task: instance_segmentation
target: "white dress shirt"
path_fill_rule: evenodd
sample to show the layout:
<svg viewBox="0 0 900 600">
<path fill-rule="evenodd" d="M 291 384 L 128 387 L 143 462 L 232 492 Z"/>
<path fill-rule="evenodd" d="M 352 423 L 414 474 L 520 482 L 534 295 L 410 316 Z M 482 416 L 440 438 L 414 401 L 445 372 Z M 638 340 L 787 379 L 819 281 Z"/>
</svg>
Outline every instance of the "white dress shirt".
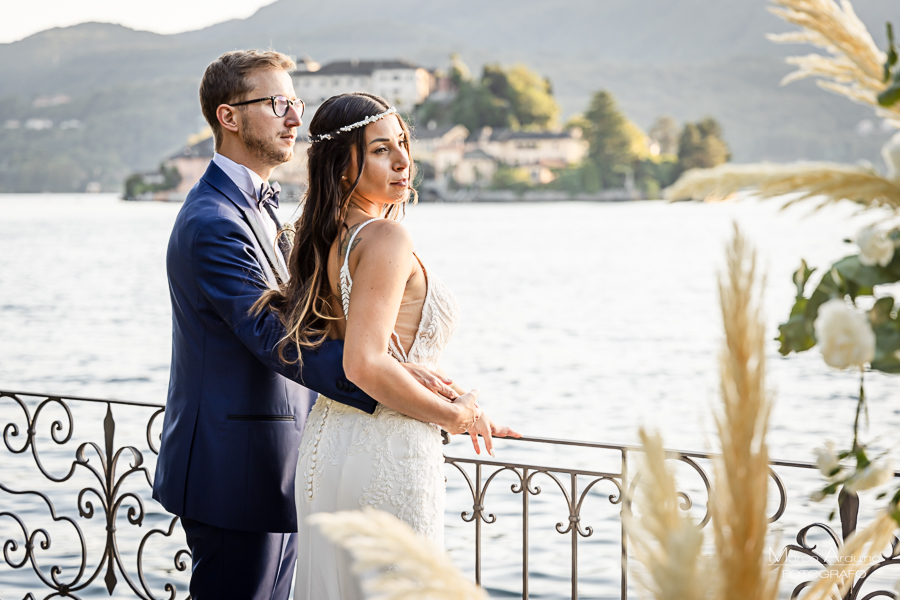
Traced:
<svg viewBox="0 0 900 600">
<path fill-rule="evenodd" d="M 267 235 L 270 248 L 275 248 L 274 254 L 286 273 L 287 268 L 282 255 L 275 245 L 275 241 L 279 227 L 266 211 L 261 211 L 258 202 L 258 195 L 262 184 L 266 183 L 259 175 L 250 169 L 218 153 L 214 153 L 213 162 L 232 180 L 242 193 L 250 209 L 251 214 L 256 217 Z"/>
</svg>

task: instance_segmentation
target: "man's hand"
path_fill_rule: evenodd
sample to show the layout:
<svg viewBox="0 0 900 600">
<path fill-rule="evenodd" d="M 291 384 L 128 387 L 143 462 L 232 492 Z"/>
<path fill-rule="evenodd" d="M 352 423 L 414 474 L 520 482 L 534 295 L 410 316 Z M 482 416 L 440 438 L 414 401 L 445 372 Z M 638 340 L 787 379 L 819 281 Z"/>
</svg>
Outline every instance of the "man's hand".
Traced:
<svg viewBox="0 0 900 600">
<path fill-rule="evenodd" d="M 442 428 L 452 434 L 462 434 L 474 427 L 482 415 L 482 411 L 478 406 L 476 402 L 479 392 L 477 389 L 473 389 L 453 401 L 455 418 L 452 422 L 444 423 L 438 423 Z"/>
<path fill-rule="evenodd" d="M 480 455 L 480 448 L 477 435 L 481 435 L 484 440 L 485 448 L 492 457 L 494 456 L 493 447 L 493 437 L 506 437 L 521 438 L 523 435 L 506 426 L 501 426 L 493 423 L 486 413 L 482 413 L 481 418 L 477 420 L 473 427 L 469 428 L 468 432 L 471 438 L 476 453 Z"/>
<path fill-rule="evenodd" d="M 454 382 L 448 377 L 444 377 L 425 367 L 411 363 L 402 363 L 409 373 L 422 385 L 431 391 L 450 400 L 454 400 L 459 397 L 458 393 L 449 386 Z"/>
</svg>

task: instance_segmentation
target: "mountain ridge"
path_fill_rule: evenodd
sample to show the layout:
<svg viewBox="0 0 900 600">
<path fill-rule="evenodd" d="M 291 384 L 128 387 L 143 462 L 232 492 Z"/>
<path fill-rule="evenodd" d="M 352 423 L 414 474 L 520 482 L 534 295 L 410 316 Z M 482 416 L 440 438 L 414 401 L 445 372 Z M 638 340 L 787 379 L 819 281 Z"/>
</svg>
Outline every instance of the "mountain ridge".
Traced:
<svg viewBox="0 0 900 600">
<path fill-rule="evenodd" d="M 447 66 L 449 53 L 457 51 L 477 75 L 484 62 L 523 63 L 550 79 L 565 116 L 584 110 L 592 92 L 606 88 L 616 96 L 624 113 L 646 129 L 658 115 L 669 114 L 680 120 L 696 120 L 708 114 L 720 119 L 737 161 L 810 159 L 877 160 L 884 133 L 860 136 L 853 130 L 862 119 L 873 119 L 871 110 L 824 92 L 808 81 L 781 87 L 778 82 L 791 68 L 783 63 L 784 56 L 812 51 L 811 47 L 774 45 L 763 34 L 794 29 L 767 12 L 767 3 L 759 0 L 560 0 L 551 8 L 537 0 L 460 0 L 452 4 L 397 0 L 388 10 L 355 0 L 315 3 L 310 0 L 277 0 L 245 19 L 231 20 L 194 31 L 165 35 L 110 24 L 88 23 L 40 32 L 17 42 L 0 45 L 0 125 L 11 119 L 79 119 L 85 126 L 75 132 L 0 130 L 0 191 L 33 189 L 47 178 L 29 184 L 13 173 L 22 168 L 21 155 L 54 161 L 48 144 L 70 155 L 59 179 L 74 178 L 76 187 L 93 177 L 114 188 L 130 170 L 151 168 L 203 125 L 195 90 L 205 66 L 224 51 L 244 47 L 271 47 L 293 55 L 308 55 L 321 62 L 350 58 L 373 59 L 404 57 L 430 68 Z M 895 0 L 859 0 L 855 6 L 881 46 L 884 21 L 896 16 Z M 41 109 L 31 105 L 37 96 L 70 95 L 71 104 Z M 102 156 L 84 152 L 84 146 L 110 149 Z M 103 140 L 88 139 L 107 131 L 120 133 Z"/>
</svg>

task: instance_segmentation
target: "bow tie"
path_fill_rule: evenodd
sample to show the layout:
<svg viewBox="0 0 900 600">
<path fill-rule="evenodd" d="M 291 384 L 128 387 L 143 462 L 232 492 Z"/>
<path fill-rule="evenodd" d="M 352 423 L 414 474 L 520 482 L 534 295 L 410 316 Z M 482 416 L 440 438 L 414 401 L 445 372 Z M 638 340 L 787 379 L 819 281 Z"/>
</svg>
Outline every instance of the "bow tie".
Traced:
<svg viewBox="0 0 900 600">
<path fill-rule="evenodd" d="M 261 209 L 265 205 L 269 205 L 273 208 L 278 208 L 279 204 L 280 185 L 276 182 L 274 182 L 270 185 L 264 182 L 261 185 L 258 197 L 258 202 Z"/>
</svg>

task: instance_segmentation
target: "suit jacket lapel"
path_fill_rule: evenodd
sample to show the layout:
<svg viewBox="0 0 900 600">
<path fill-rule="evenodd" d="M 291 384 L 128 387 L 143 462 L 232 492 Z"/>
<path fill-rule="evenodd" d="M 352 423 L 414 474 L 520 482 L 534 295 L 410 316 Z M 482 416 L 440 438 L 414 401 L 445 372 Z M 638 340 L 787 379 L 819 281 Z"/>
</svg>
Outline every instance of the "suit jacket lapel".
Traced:
<svg viewBox="0 0 900 600">
<path fill-rule="evenodd" d="M 255 235 L 257 240 L 267 257 L 270 265 L 277 273 L 280 281 L 286 282 L 288 278 L 284 268 L 282 266 L 281 262 L 277 260 L 274 247 L 271 244 L 257 217 L 250 212 L 249 208 L 242 206 L 239 203 L 237 207 L 241 210 Z"/>
<path fill-rule="evenodd" d="M 260 247 L 268 260 L 269 265 L 262 265 L 267 275 L 274 280 L 276 272 L 280 281 L 284 282 L 288 280 L 288 275 L 281 263 L 277 259 L 274 248 L 270 242 L 257 217 L 251 213 L 243 194 L 237 186 L 213 161 L 209 166 L 203 178 L 224 195 L 238 208 L 253 232 Z"/>
</svg>

